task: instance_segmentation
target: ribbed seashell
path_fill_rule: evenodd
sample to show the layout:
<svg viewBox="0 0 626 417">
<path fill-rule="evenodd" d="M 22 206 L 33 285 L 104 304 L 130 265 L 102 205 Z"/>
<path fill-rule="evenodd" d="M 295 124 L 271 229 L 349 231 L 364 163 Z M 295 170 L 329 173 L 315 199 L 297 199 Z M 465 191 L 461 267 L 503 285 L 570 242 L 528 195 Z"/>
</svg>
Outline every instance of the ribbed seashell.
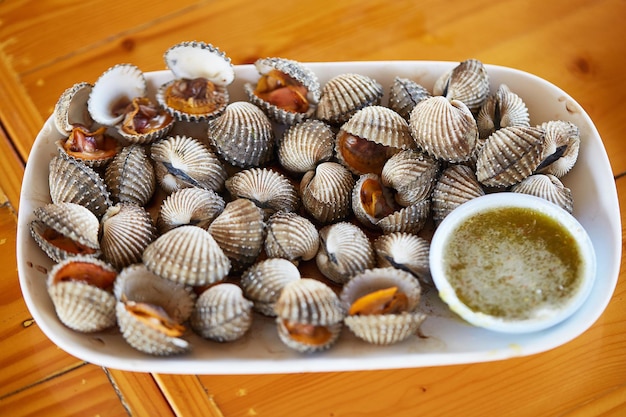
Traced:
<svg viewBox="0 0 626 417">
<path fill-rule="evenodd" d="M 109 191 L 103 179 L 95 170 L 76 160 L 56 156 L 51 159 L 49 166 L 49 177 L 48 182 L 51 199 L 53 203 L 74 203 L 85 207 L 93 213 L 100 219 L 112 204 Z"/>
<path fill-rule="evenodd" d="M 408 121 L 412 110 L 416 104 L 425 99 L 431 97 L 431 93 L 426 88 L 415 81 L 407 78 L 398 77 L 394 77 L 394 80 L 390 88 L 389 92 L 388 107 L 395 111 Z"/>
<path fill-rule="evenodd" d="M 335 343 L 341 333 L 342 323 L 345 312 L 338 297 L 330 287 L 322 282 L 311 278 L 300 278 L 285 285 L 274 307 L 279 337 L 282 342 L 290 348 L 303 353 L 309 353 L 326 349 Z M 312 325 L 315 331 L 311 332 Z M 304 332 L 298 332 L 301 328 Z"/>
<path fill-rule="evenodd" d="M 274 132 L 269 118 L 256 106 L 248 102 L 238 101 L 229 104 L 221 115 L 208 122 L 208 140 L 219 155 L 230 164 L 243 168 L 257 167 L 266 163 L 272 158 L 274 147 Z"/>
<path fill-rule="evenodd" d="M 239 286 L 231 283 L 220 283 L 206 289 L 197 299 L 194 310 L 190 318 L 190 323 L 193 330 L 203 338 L 221 342 L 230 342 L 241 338 L 251 327 L 253 319 L 252 308 L 253 303 L 244 297 L 242 290 Z"/>
<path fill-rule="evenodd" d="M 437 158 L 452 162 L 460 162 L 469 159 L 478 139 L 478 130 L 476 122 L 469 108 L 459 100 L 449 100 L 441 96 L 436 96 L 426 99 L 417 104 L 411 113 L 409 123 L 412 135 L 419 147 L 427 153 Z"/>
<path fill-rule="evenodd" d="M 158 104 L 150 98 L 142 96 L 133 98 L 129 104 L 124 108 L 124 117 L 116 127 L 119 135 L 123 137 L 127 144 L 149 144 L 168 135 L 175 125 L 175 118 Z"/>
<path fill-rule="evenodd" d="M 570 122 L 558 120 L 555 120 L 542 123 L 539 127 L 545 132 L 544 149 L 541 157 L 542 161 L 536 171 L 537 173 L 550 174 L 560 178 L 567 174 L 577 161 L 580 144 L 580 132 L 578 127 Z"/>
<path fill-rule="evenodd" d="M 146 248 L 143 254 L 143 261 L 149 270 L 165 279 L 191 286 L 196 286 L 212 284 L 223 280 L 230 271 L 231 263 L 211 234 L 206 230 L 191 224 L 173 229 L 161 235 Z"/>
<path fill-rule="evenodd" d="M 431 201 L 433 219 L 437 225 L 453 210 L 460 205 L 474 198 L 485 195 L 485 191 L 482 186 L 478 181 L 474 172 L 471 168 L 465 165 L 451 165 L 443 171 L 436 184 L 432 192 Z"/>
<path fill-rule="evenodd" d="M 300 183 L 300 192 L 302 204 L 306 211 L 320 223 L 329 223 L 344 219 L 350 214 L 352 189 L 355 183 L 353 176 L 349 170 L 341 164 L 334 162 L 323 162 L 314 169 L 305 173 Z"/>
<path fill-rule="evenodd" d="M 516 93 L 512 92 L 506 84 L 501 84 L 495 94 L 489 95 L 480 109 L 476 118 L 480 138 L 486 138 L 498 129 L 509 126 L 530 126 L 530 119 L 528 109 L 525 103 Z"/>
<path fill-rule="evenodd" d="M 352 210 L 360 223 L 370 229 L 377 230 L 379 221 L 385 217 L 390 215 L 401 208 L 395 201 L 392 189 L 383 185 L 380 175 L 370 173 L 361 175 L 356 182 L 352 192 Z"/>
<path fill-rule="evenodd" d="M 190 42 L 182 42 L 171 47 L 164 53 L 164 59 L 167 66 L 173 74 L 175 79 L 162 85 L 158 90 L 156 96 L 158 102 L 178 120 L 197 122 L 215 117 L 222 113 L 229 102 L 229 94 L 226 87 L 231 84 L 234 79 L 234 69 L 228 56 L 217 48 L 210 44 L 202 42 L 194 41 Z M 191 91 L 204 93 L 199 97 L 195 94 L 183 95 L 176 100 L 171 99 L 177 94 L 172 94 L 172 91 L 186 92 Z"/>
<path fill-rule="evenodd" d="M 208 147 L 198 140 L 189 136 L 175 136 L 162 139 L 152 144 L 150 154 L 154 162 L 155 172 L 157 180 L 162 189 L 168 193 L 182 188 L 195 187 L 218 191 L 222 188 L 227 177 L 227 172 L 219 159 Z"/>
<path fill-rule="evenodd" d="M 413 233 L 418 233 L 423 229 L 430 215 L 431 199 L 424 199 L 405 207 L 404 207 L 379 220 L 375 225 L 384 233 L 402 232 Z"/>
<path fill-rule="evenodd" d="M 141 262 L 143 252 L 148 245 L 157 238 L 157 230 L 149 213 L 141 206 L 129 203 L 120 203 L 108 209 L 101 221 L 101 232 L 100 243 L 103 259 L 119 270 L 132 264 Z"/>
<path fill-rule="evenodd" d="M 399 232 L 395 232 L 382 235 L 375 240 L 372 245 L 377 261 L 377 267 L 391 267 L 403 270 L 409 272 L 419 279 L 421 283 L 432 285 L 429 262 L 430 246 L 430 242 L 424 238 L 411 233 Z"/>
<path fill-rule="evenodd" d="M 161 205 L 157 219 L 157 227 L 160 232 L 164 233 L 176 227 L 187 225 L 195 225 L 202 228 L 207 229 L 213 220 L 223 211 L 226 204 L 224 199 L 221 195 L 214 191 L 194 187 L 178 189 L 164 199 Z"/>
<path fill-rule="evenodd" d="M 123 148 L 121 150 L 106 168 L 104 177 L 107 187 L 110 191 L 112 200 L 116 202 L 130 203 L 142 206 L 147 204 L 154 194 L 156 187 L 156 179 L 153 164 L 144 147 L 140 145 L 131 145 Z"/>
<path fill-rule="evenodd" d="M 160 277 L 152 273 L 142 264 L 136 264 L 123 269 L 118 276 L 114 288 L 114 293 L 118 301 L 116 305 L 116 315 L 119 327 L 123 337 L 133 348 L 145 353 L 158 356 L 166 356 L 185 353 L 191 349 L 190 343 L 181 337 L 187 331 L 182 324 L 191 316 L 195 303 L 195 295 L 188 287 Z"/>
<path fill-rule="evenodd" d="M 117 272 L 113 267 L 102 261 L 89 257 L 76 256 L 65 260 L 55 265 L 48 274 L 47 289 L 53 303 L 56 314 L 62 323 L 73 330 L 86 333 L 100 331 L 115 326 L 116 322 L 115 307 L 115 298 L 112 292 L 113 284 L 117 276 Z"/>
<path fill-rule="evenodd" d="M 59 155 L 65 158 L 79 161 L 92 168 L 97 169 L 104 167 L 113 159 L 118 152 L 121 146 L 117 139 L 107 133 L 107 127 L 88 127 L 80 125 L 76 125 L 72 129 L 69 136 L 56 142 Z"/>
<path fill-rule="evenodd" d="M 359 338 L 367 342 L 380 345 L 387 345 L 397 343 L 407 339 L 418 332 L 420 326 L 426 316 L 417 310 L 421 294 L 421 288 L 417 279 L 408 272 L 393 268 L 377 268 L 364 271 L 356 276 L 343 287 L 340 297 L 344 307 L 348 312 L 343 323 Z"/>
<path fill-rule="evenodd" d="M 54 112 L 54 123 L 56 128 L 62 135 L 69 136 L 74 126 L 78 125 L 89 126 L 93 125 L 93 120 L 89 114 L 87 106 L 88 99 L 94 85 L 87 82 L 79 82 L 66 89 L 59 97 L 55 105 Z"/>
<path fill-rule="evenodd" d="M 493 187 L 506 187 L 519 182 L 531 174 L 539 167 L 544 148 L 544 135 L 543 130 L 533 127 L 519 127 L 513 126 L 496 130 L 486 141 L 478 155 L 476 163 L 476 175 L 479 182 L 486 186 Z"/>
<path fill-rule="evenodd" d="M 318 231 L 314 224 L 308 219 L 293 212 L 279 211 L 272 215 L 267 222 L 266 229 L 266 236 L 264 244 L 264 248 L 268 257 L 275 257 L 287 259 L 297 265 L 301 261 L 307 261 L 313 259 L 318 251 L 319 241 L 319 236 Z"/>
<path fill-rule="evenodd" d="M 383 87 L 374 79 L 364 75 L 353 73 L 346 73 L 337 75 L 326 82 L 322 89 L 320 100 L 317 107 L 316 114 L 317 118 L 334 125 L 340 125 L 346 122 L 355 113 L 359 110 L 367 106 L 380 104 L 383 94 Z"/>
<path fill-rule="evenodd" d="M 114 126 L 120 123 L 124 117 L 122 110 L 131 102 L 133 98 L 146 96 L 147 86 L 145 77 L 142 71 L 136 66 L 132 64 L 118 64 L 109 68 L 101 74 L 94 84 L 88 100 L 88 110 L 93 120 L 104 126 Z"/>
<path fill-rule="evenodd" d="M 314 169 L 319 163 L 327 161 L 333 156 L 334 140 L 335 135 L 331 127 L 327 124 L 319 120 L 311 119 L 295 124 L 288 129 L 284 134 L 278 145 L 278 159 L 281 166 L 289 171 L 297 173 L 303 173 Z"/>
<path fill-rule="evenodd" d="M 571 214 L 573 213 L 573 207 L 574 203 L 571 190 L 562 183 L 559 178 L 551 174 L 533 174 L 511 187 L 509 191 L 533 195 L 547 200 L 559 206 Z"/>
<path fill-rule="evenodd" d="M 320 84 L 315 73 L 304 65 L 296 61 L 283 58 L 274 57 L 258 59 L 254 64 L 262 79 L 255 85 L 248 83 L 244 84 L 244 89 L 250 102 L 262 109 L 272 120 L 279 124 L 290 125 L 300 122 L 314 115 L 321 92 Z"/>
<path fill-rule="evenodd" d="M 208 230 L 230 261 L 233 271 L 240 271 L 251 265 L 259 255 L 263 247 L 265 233 L 264 212 L 248 199 L 236 199 L 226 204 L 224 209 L 209 226 Z"/>
<path fill-rule="evenodd" d="M 266 168 L 252 168 L 238 172 L 228 178 L 225 183 L 226 188 L 234 198 L 245 198 L 252 201 L 265 212 L 266 219 L 274 213 L 280 210 L 289 211 L 293 211 L 297 209 L 300 204 L 297 191 L 295 187 L 286 176 L 276 171 Z"/>
<path fill-rule="evenodd" d="M 433 94 L 443 96 L 450 100 L 458 100 L 464 103 L 470 110 L 473 114 L 477 113 L 489 94 L 490 90 L 489 79 L 487 72 L 482 62 L 475 59 L 470 59 L 460 63 L 450 71 L 442 74 L 433 87 Z"/>
<path fill-rule="evenodd" d="M 242 274 L 240 282 L 245 297 L 253 302 L 255 310 L 267 316 L 275 316 L 274 305 L 278 298 L 284 286 L 290 282 L 301 278 L 300 272 L 297 266 L 287 259 L 279 258 L 267 258 L 256 263 L 251 266 Z"/>
<path fill-rule="evenodd" d="M 384 163 L 393 155 L 401 150 L 408 149 L 417 149 L 416 144 L 411 135 L 407 121 L 394 111 L 386 107 L 380 106 L 368 106 L 358 111 L 345 123 L 341 127 L 335 141 L 335 149 L 338 160 L 356 174 L 373 173 L 380 174 Z"/>
<path fill-rule="evenodd" d="M 343 221 L 323 227 L 319 232 L 320 243 L 318 252 L 316 256 L 316 264 L 320 272 L 329 279 L 339 284 L 343 284 L 347 282 L 356 274 L 366 269 L 375 267 L 375 258 L 373 249 L 370 241 L 366 234 L 355 224 Z"/>
<path fill-rule="evenodd" d="M 390 158 L 383 167 L 381 174 L 381 178 L 382 184 L 395 190 L 395 199 L 398 204 L 405 207 L 418 202 L 429 197 L 436 181 L 440 168 L 440 164 L 438 160 L 431 156 L 419 151 L 409 150 L 403 150 Z"/>
<path fill-rule="evenodd" d="M 64 202 L 66 203 L 49 203 L 34 210 L 35 220 L 31 221 L 30 226 L 31 235 L 40 247 L 45 251 L 47 255 L 55 261 L 60 262 L 68 257 L 82 255 L 96 257 L 100 256 L 100 247 L 98 239 L 99 225 L 99 220 L 93 213 L 86 208 L 78 204 Z"/>
</svg>

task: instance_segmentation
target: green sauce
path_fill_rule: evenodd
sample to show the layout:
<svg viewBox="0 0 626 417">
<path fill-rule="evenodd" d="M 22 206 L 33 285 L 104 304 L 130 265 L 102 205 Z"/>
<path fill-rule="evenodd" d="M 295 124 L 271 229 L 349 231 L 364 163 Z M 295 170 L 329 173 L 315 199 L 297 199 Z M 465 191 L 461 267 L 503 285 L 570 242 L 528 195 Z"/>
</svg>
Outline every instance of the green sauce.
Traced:
<svg viewBox="0 0 626 417">
<path fill-rule="evenodd" d="M 450 237 L 444 252 L 445 269 L 450 283 L 455 290 L 458 298 L 472 310 L 508 319 L 530 319 L 538 310 L 555 308 L 574 291 L 580 283 L 583 265 L 580 249 L 570 232 L 550 217 L 531 209 L 519 208 L 502 208 L 475 215 L 459 226 Z"/>
</svg>

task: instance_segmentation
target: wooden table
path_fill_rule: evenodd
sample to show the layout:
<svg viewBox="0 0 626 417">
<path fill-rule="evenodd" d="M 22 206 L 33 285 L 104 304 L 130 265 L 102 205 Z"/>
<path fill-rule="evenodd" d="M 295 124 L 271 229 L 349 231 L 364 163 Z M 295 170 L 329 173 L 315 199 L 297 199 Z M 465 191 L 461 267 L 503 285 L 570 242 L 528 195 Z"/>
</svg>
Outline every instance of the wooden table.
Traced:
<svg viewBox="0 0 626 417">
<path fill-rule="evenodd" d="M 145 71 L 164 69 L 162 52 L 177 42 L 194 39 L 208 41 L 226 51 L 236 65 L 267 56 L 280 56 L 302 61 L 335 61 L 407 59 L 460 61 L 469 58 L 529 71 L 563 88 L 583 106 L 597 125 L 610 159 L 622 206 L 626 206 L 625 76 L 626 2 L 617 0 L 420 1 L 356 1 L 284 2 L 230 0 L 159 2 L 143 0 L 116 2 L 97 0 L 70 1 L 12 0 L 0 2 L 0 263 L 3 267 L 0 294 L 0 415 L 197 416 L 376 416 L 380 415 L 607 416 L 626 415 L 626 284 L 622 273 L 610 305 L 598 321 L 579 338 L 545 353 L 497 362 L 427 368 L 366 372 L 226 376 L 198 375 L 165 375 L 124 372 L 88 364 L 63 352 L 45 337 L 31 318 L 21 296 L 15 262 L 16 216 L 23 172 L 33 140 L 63 90 L 77 81 L 94 81 L 103 70 L 116 63 L 133 62 Z"/>
</svg>

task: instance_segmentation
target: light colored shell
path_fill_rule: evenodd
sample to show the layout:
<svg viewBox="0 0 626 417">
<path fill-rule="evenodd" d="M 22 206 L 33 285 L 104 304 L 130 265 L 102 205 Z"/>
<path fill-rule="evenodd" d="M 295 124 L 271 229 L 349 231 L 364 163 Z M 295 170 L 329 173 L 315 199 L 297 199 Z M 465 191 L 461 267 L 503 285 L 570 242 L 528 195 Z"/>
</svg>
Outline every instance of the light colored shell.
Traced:
<svg viewBox="0 0 626 417">
<path fill-rule="evenodd" d="M 278 298 L 283 288 L 287 283 L 301 278 L 298 268 L 291 262 L 286 259 L 280 258 L 267 258 L 252 265 L 243 273 L 240 281 L 245 297 L 251 300 L 254 304 L 254 309 L 262 314 L 269 316 L 275 316 L 274 305 Z"/>
<path fill-rule="evenodd" d="M 141 262 L 143 251 L 157 236 L 157 231 L 150 215 L 143 207 L 129 203 L 120 203 L 108 209 L 101 221 L 101 233 L 100 244 L 103 258 L 118 270 L 135 263 Z"/>
<path fill-rule="evenodd" d="M 426 88 L 415 81 L 407 78 L 395 77 L 389 91 L 388 107 L 395 111 L 408 121 L 410 117 L 410 113 L 417 103 L 431 96 L 431 94 Z"/>
<path fill-rule="evenodd" d="M 556 120 L 542 123 L 539 127 L 545 132 L 544 148 L 541 158 L 543 160 L 535 172 L 546 174 L 551 174 L 559 178 L 567 174 L 577 161 L 580 144 L 580 133 L 578 127 L 571 122 Z"/>
<path fill-rule="evenodd" d="M 266 219 L 278 210 L 293 211 L 297 209 L 299 205 L 299 200 L 297 192 L 294 185 L 282 174 L 269 168 L 251 168 L 239 172 L 227 179 L 225 185 L 230 194 L 235 198 L 245 198 L 250 200 L 255 203 L 258 207 L 264 210 Z"/>
<path fill-rule="evenodd" d="M 314 224 L 306 218 L 292 212 L 279 211 L 272 215 L 267 222 L 267 231 L 264 246 L 265 251 L 268 257 L 274 257 L 283 258 L 295 263 L 296 265 L 301 261 L 307 261 L 312 259 L 316 255 L 319 244 L 319 234 Z"/>
<path fill-rule="evenodd" d="M 409 272 L 419 279 L 420 282 L 432 285 L 429 262 L 430 246 L 430 242 L 423 238 L 417 235 L 409 233 L 396 232 L 382 235 L 375 240 L 372 245 L 376 256 L 378 267 L 391 267 L 403 270 Z"/>
<path fill-rule="evenodd" d="M 223 197 L 214 191 L 193 187 L 188 188 L 183 188 L 175 191 L 164 199 L 161 205 L 157 219 L 157 226 L 160 232 L 164 233 L 176 227 L 184 225 L 195 225 L 202 228 L 207 229 L 213 220 L 223 211 L 226 204 Z"/>
<path fill-rule="evenodd" d="M 383 233 L 403 232 L 412 233 L 419 233 L 424 227 L 430 215 L 431 199 L 424 199 L 405 207 L 404 207 L 379 220 L 376 226 L 380 228 Z"/>
<path fill-rule="evenodd" d="M 142 206 L 147 204 L 154 194 L 156 187 L 156 179 L 152 161 L 148 156 L 144 147 L 140 145 L 131 145 L 123 148 L 116 156 L 106 168 L 104 179 L 108 189 L 110 190 L 112 199 L 115 202 L 133 203 Z"/>
<path fill-rule="evenodd" d="M 353 73 L 346 73 L 337 75 L 326 82 L 322 89 L 320 100 L 317 107 L 316 114 L 317 118 L 334 125 L 340 125 L 344 123 L 357 111 L 367 106 L 380 104 L 383 94 L 383 87 L 374 79 L 364 75 Z"/>
<path fill-rule="evenodd" d="M 245 199 L 236 199 L 226 204 L 225 208 L 214 220 L 207 229 L 209 231 L 231 263 L 233 271 L 240 271 L 251 265 L 259 255 L 263 247 L 265 232 L 265 224 L 262 210 L 249 200 Z"/>
<path fill-rule="evenodd" d="M 370 173 L 361 175 L 356 182 L 352 192 L 352 210 L 360 223 L 370 229 L 379 229 L 378 223 L 382 219 L 390 215 L 401 208 L 395 202 L 392 189 L 383 185 L 380 175 Z"/>
<path fill-rule="evenodd" d="M 395 287 L 408 298 L 406 310 L 399 313 L 372 314 L 366 315 L 345 315 L 344 324 L 359 338 L 373 344 L 386 345 L 400 342 L 407 339 L 418 332 L 419 327 L 427 316 L 417 310 L 421 294 L 421 288 L 418 281 L 408 272 L 389 267 L 366 270 L 356 276 L 343 287 L 340 297 L 345 309 L 349 311 L 350 307 L 357 299 L 378 290 Z"/>
<path fill-rule="evenodd" d="M 543 198 L 559 206 L 571 214 L 572 214 L 574 202 L 571 190 L 563 185 L 559 178 L 551 174 L 535 174 L 526 178 L 519 183 L 512 186 L 509 191 L 533 195 Z"/>
<path fill-rule="evenodd" d="M 476 163 L 476 175 L 479 182 L 486 186 L 493 187 L 506 187 L 519 182 L 534 172 L 540 164 L 544 146 L 544 135 L 542 130 L 534 127 L 517 127 L 513 126 L 496 130 L 486 141 L 478 155 Z"/>
<path fill-rule="evenodd" d="M 292 126 L 286 131 L 279 143 L 278 150 L 278 159 L 282 167 L 292 172 L 299 173 L 303 173 L 314 169 L 319 163 L 327 161 L 333 156 L 334 140 L 335 135 L 330 126 L 322 121 L 313 119 L 303 121 Z"/>
<path fill-rule="evenodd" d="M 100 331 L 115 326 L 116 322 L 115 307 L 115 298 L 111 290 L 112 285 L 117 275 L 117 271 L 111 266 L 99 260 L 88 257 L 76 256 L 65 260 L 55 265 L 48 274 L 47 289 L 53 303 L 57 316 L 62 323 L 73 330 L 86 333 Z"/>
<path fill-rule="evenodd" d="M 98 219 L 93 213 L 83 206 L 73 203 L 49 203 L 34 210 L 35 219 L 30 224 L 30 233 L 40 247 L 45 251 L 48 256 L 58 263 L 68 257 L 79 255 L 85 255 L 95 257 L 100 256 L 100 247 L 98 239 L 99 223 Z M 75 251 L 69 250 L 64 247 L 60 247 L 51 242 L 48 230 L 52 230 L 54 235 L 66 238 L 80 246 Z"/>
<path fill-rule="evenodd" d="M 424 100 L 417 104 L 411 113 L 409 122 L 412 135 L 419 147 L 427 153 L 437 158 L 452 162 L 460 162 L 469 159 L 478 139 L 478 130 L 476 122 L 469 108 L 459 100 L 449 100 L 441 96 L 435 96 Z"/>
<path fill-rule="evenodd" d="M 477 124 L 480 138 L 486 138 L 498 129 L 509 126 L 530 126 L 530 121 L 528 109 L 526 105 L 521 98 L 516 93 L 512 92 L 506 84 L 501 84 L 495 94 L 488 96 L 480 110 L 477 116 Z"/>
<path fill-rule="evenodd" d="M 465 165 L 451 165 L 443 171 L 434 188 L 432 194 L 432 214 L 436 224 L 438 224 L 453 210 L 460 205 L 474 198 L 484 195 L 485 192 L 482 186 L 478 181 L 475 174 L 471 168 Z"/>
<path fill-rule="evenodd" d="M 255 62 L 255 66 L 261 75 L 267 75 L 270 71 L 275 70 L 288 76 L 305 87 L 307 92 L 306 97 L 308 108 L 306 112 L 287 111 L 263 99 L 254 93 L 256 86 L 250 83 L 244 84 L 244 89 L 250 102 L 262 109 L 267 114 L 269 118 L 280 124 L 289 125 L 300 122 L 314 115 L 321 93 L 321 89 L 316 75 L 313 71 L 296 61 L 283 58 L 272 57 L 259 59 Z"/>
<path fill-rule="evenodd" d="M 200 227 L 189 225 L 173 229 L 160 236 L 146 248 L 143 254 L 143 262 L 150 271 L 164 278 L 191 286 L 212 284 L 223 280 L 230 271 L 231 263 L 210 233 Z"/>
<path fill-rule="evenodd" d="M 321 223 L 329 223 L 341 220 L 347 217 L 350 213 L 352 191 L 355 181 L 349 170 L 339 163 L 333 162 L 323 162 L 314 169 L 305 173 L 300 183 L 300 192 L 302 204 L 306 211 L 315 219 Z"/>
<path fill-rule="evenodd" d="M 93 120 L 89 114 L 87 107 L 87 102 L 91 93 L 93 85 L 86 82 L 79 82 L 66 89 L 59 97 L 54 109 L 54 123 L 57 130 L 63 135 L 67 136 L 71 133 L 72 129 L 75 125 L 90 126 L 93 124 Z"/>
<path fill-rule="evenodd" d="M 369 239 L 359 227 L 349 222 L 338 222 L 324 227 L 319 231 L 320 243 L 318 252 L 316 256 L 316 264 L 321 273 L 326 277 L 336 283 L 343 284 L 348 281 L 356 274 L 366 269 L 375 267 L 375 258 L 373 249 Z"/>
<path fill-rule="evenodd" d="M 100 218 L 112 204 L 110 197 L 109 191 L 103 179 L 95 170 L 76 160 L 56 156 L 51 159 L 49 166 L 49 178 L 48 180 L 51 199 L 53 203 L 74 203 L 85 207 Z"/>
<path fill-rule="evenodd" d="M 470 110 L 473 114 L 477 114 L 490 92 L 489 79 L 486 69 L 480 60 L 470 59 L 460 63 L 450 71 L 442 74 L 433 87 L 433 94 L 443 96 L 450 100 L 458 100 L 464 103 Z"/>
<path fill-rule="evenodd" d="M 189 136 L 175 136 L 162 139 L 151 145 L 151 154 L 154 164 L 157 181 L 163 190 L 169 193 L 182 188 L 195 187 L 218 191 L 222 188 L 227 177 L 227 173 L 221 162 L 213 152 L 198 140 Z"/>
<path fill-rule="evenodd" d="M 253 318 L 252 311 L 252 302 L 244 297 L 241 288 L 231 283 L 220 283 L 205 290 L 198 298 L 193 312 L 190 318 L 191 328 L 202 337 L 208 339 L 220 342 L 230 342 L 241 338 L 251 327 Z"/>
<path fill-rule="evenodd" d="M 391 157 L 385 164 L 381 173 L 381 178 L 382 184 L 395 190 L 395 199 L 398 204 L 405 207 L 430 197 L 431 192 L 433 188 L 440 170 L 440 166 L 439 161 L 432 157 L 419 151 L 409 150 L 404 150 Z"/>
<path fill-rule="evenodd" d="M 274 133 L 270 120 L 258 107 L 248 102 L 239 101 L 229 104 L 221 115 L 208 122 L 208 139 L 220 156 L 230 164 L 243 168 L 258 167 L 268 162 L 273 157 L 274 141 Z"/>
<path fill-rule="evenodd" d="M 118 64 L 111 67 L 101 74 L 94 84 L 88 100 L 88 110 L 93 120 L 104 126 L 115 126 L 123 120 L 124 115 L 119 110 L 124 108 L 128 104 L 136 97 L 141 97 L 145 96 L 147 89 L 146 79 L 142 71 L 136 66 L 132 64 Z"/>
</svg>

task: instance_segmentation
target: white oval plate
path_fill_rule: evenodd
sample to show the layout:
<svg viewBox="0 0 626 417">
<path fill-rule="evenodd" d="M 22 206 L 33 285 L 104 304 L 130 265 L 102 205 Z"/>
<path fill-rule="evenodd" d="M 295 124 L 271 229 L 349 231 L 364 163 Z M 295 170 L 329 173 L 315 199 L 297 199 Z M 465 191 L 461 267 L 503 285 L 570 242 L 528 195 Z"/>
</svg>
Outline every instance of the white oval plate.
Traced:
<svg viewBox="0 0 626 417">
<path fill-rule="evenodd" d="M 492 361 L 542 352 L 564 344 L 587 330 L 599 317 L 607 306 L 617 282 L 621 255 L 621 224 L 616 188 L 608 158 L 601 139 L 592 121 L 579 104 L 565 92 L 545 80 L 521 71 L 487 64 L 492 90 L 504 82 L 527 102 L 533 126 L 545 121 L 558 119 L 571 121 L 581 129 L 581 147 L 577 165 L 562 181 L 572 190 L 575 203 L 574 214 L 590 235 L 598 257 L 595 286 L 586 302 L 573 316 L 558 325 L 543 331 L 526 334 L 500 334 L 469 325 L 450 312 L 433 290 L 425 294 L 421 308 L 429 315 L 422 327 L 423 337 L 417 336 L 397 345 L 382 347 L 369 345 L 357 339 L 345 328 L 338 343 L 327 351 L 312 355 L 302 355 L 288 349 L 278 339 L 273 320 L 255 314 L 253 327 L 243 339 L 233 343 L 221 344 L 204 340 L 192 334 L 188 337 L 193 347 L 192 353 L 183 356 L 162 358 L 145 355 L 128 346 L 116 329 L 91 335 L 79 334 L 62 325 L 57 318 L 45 287 L 46 272 L 51 268 L 52 262 L 30 237 L 28 226 L 34 209 L 49 202 L 48 181 L 48 162 L 57 153 L 54 142 L 60 138 L 50 117 L 36 138 L 26 167 L 21 194 L 17 235 L 18 274 L 25 301 L 37 324 L 54 343 L 70 354 L 94 364 L 129 371 L 186 374 L 242 374 L 341 371 L 403 368 Z M 321 83 L 340 73 L 355 72 L 375 78 L 387 91 L 395 76 L 411 78 L 431 90 L 436 78 L 459 63 L 452 62 L 405 61 L 384 62 L 307 63 L 318 76 Z M 230 87 L 231 101 L 246 100 L 243 90 L 244 82 L 256 82 L 258 75 L 253 65 L 235 66 L 236 79 Z M 171 78 L 169 71 L 146 73 L 152 95 L 158 86 Z"/>
</svg>

